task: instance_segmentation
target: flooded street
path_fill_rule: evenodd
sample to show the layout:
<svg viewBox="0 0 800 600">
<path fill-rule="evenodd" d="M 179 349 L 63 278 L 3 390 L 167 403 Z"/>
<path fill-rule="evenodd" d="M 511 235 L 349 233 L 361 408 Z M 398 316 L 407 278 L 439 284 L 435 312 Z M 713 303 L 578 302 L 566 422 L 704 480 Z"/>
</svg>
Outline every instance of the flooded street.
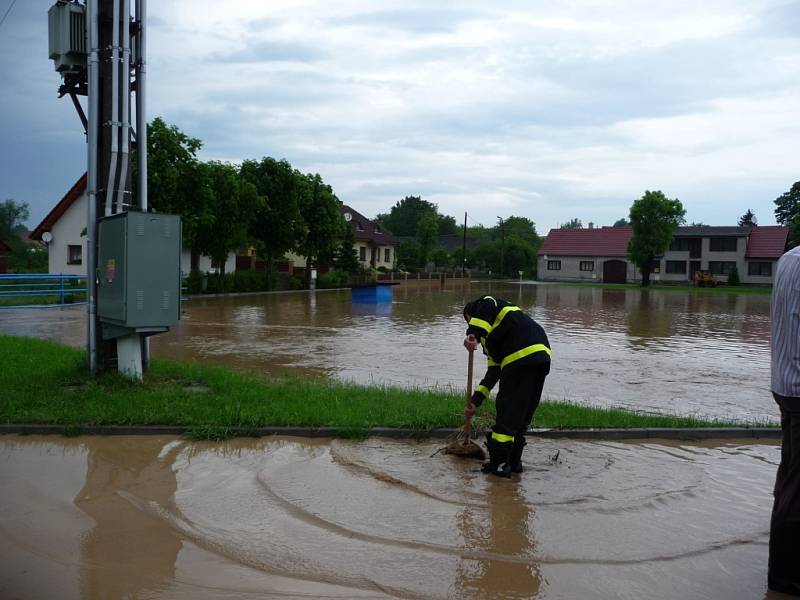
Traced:
<svg viewBox="0 0 800 600">
<path fill-rule="evenodd" d="M 353 305 L 349 291 L 270 294 L 222 298 L 191 299 L 183 304 L 183 320 L 171 333 L 153 338 L 154 356 L 211 362 L 253 369 L 264 373 L 297 372 L 365 383 L 464 389 L 466 355 L 460 344 L 465 327 L 460 312 L 466 301 L 486 292 L 507 298 L 534 316 L 547 330 L 553 350 L 553 368 L 545 386 L 544 398 L 591 404 L 730 419 L 778 422 L 778 415 L 769 391 L 769 295 L 698 294 L 677 291 L 583 288 L 576 286 L 462 283 L 450 281 L 447 288 L 396 286 L 393 305 Z M 0 311 L 0 333 L 41 337 L 79 346 L 84 343 L 84 307 L 65 309 Z"/>
<path fill-rule="evenodd" d="M 624 443 L 532 439 L 523 460 L 526 471 L 520 479 L 498 480 L 479 474 L 477 462 L 434 453 L 442 442 L 409 443 L 374 438 L 363 442 L 279 438 L 201 443 L 162 437 L 77 438 L 4 436 L 0 441 L 0 598 L 287 598 L 651 598 L 780 598 L 766 593 L 767 546 L 772 487 L 780 449 L 773 445 L 710 441 L 698 444 Z"/>
</svg>

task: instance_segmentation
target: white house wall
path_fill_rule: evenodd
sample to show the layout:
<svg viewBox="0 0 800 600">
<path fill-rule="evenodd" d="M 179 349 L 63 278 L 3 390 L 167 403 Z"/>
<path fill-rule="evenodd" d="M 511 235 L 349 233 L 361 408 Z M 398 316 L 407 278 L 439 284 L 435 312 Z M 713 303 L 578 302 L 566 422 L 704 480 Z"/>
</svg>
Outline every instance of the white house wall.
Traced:
<svg viewBox="0 0 800 600">
<path fill-rule="evenodd" d="M 50 232 L 54 239 L 47 245 L 48 251 L 48 267 L 49 273 L 54 274 L 65 273 L 63 274 L 86 275 L 87 243 L 87 236 L 81 236 L 81 232 L 85 229 L 87 220 L 87 196 L 84 194 L 74 201 L 64 213 L 54 224 Z M 82 249 L 82 261 L 80 265 L 68 265 L 68 249 L 69 245 L 79 245 Z"/>
<path fill-rule="evenodd" d="M 538 279 L 542 281 L 591 282 L 601 283 L 603 279 L 603 265 L 606 261 L 613 260 L 626 262 L 626 278 L 628 282 L 640 281 L 639 272 L 631 262 L 622 257 L 574 256 L 547 255 L 546 260 L 543 255 L 538 257 Z M 594 265 L 594 271 L 580 271 L 580 265 L 581 261 L 592 261 Z M 547 263 L 554 260 L 561 262 L 561 270 L 547 270 Z"/>
<path fill-rule="evenodd" d="M 218 270 L 212 267 L 212 261 L 210 257 L 201 254 L 198 261 L 198 270 L 201 272 L 215 272 Z M 181 271 L 188 276 L 191 270 L 191 252 L 184 248 L 181 253 Z M 225 264 L 225 273 L 232 273 L 235 271 L 236 263 L 236 253 L 230 251 Z"/>
</svg>

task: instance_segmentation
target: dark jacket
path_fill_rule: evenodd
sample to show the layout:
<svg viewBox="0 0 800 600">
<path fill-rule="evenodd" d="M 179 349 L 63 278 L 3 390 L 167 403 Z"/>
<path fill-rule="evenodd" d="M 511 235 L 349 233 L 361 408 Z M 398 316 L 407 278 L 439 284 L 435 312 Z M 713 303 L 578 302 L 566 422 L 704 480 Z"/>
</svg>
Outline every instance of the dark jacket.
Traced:
<svg viewBox="0 0 800 600">
<path fill-rule="evenodd" d="M 535 321 L 518 307 L 505 300 L 488 296 L 484 296 L 470 303 L 463 309 L 470 317 L 466 334 L 475 336 L 480 342 L 488 363 L 487 373 L 473 394 L 473 402 L 476 406 L 480 405 L 500 378 L 502 371 L 509 367 L 513 369 L 526 365 L 549 365 L 551 358 L 550 344 L 543 328 Z"/>
</svg>

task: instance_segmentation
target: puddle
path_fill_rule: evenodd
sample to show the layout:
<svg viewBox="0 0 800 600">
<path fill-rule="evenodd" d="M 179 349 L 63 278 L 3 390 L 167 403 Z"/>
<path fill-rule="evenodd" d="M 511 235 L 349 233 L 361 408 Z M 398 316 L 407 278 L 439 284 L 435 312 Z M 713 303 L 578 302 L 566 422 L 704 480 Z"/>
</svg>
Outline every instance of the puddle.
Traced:
<svg viewBox="0 0 800 600">
<path fill-rule="evenodd" d="M 0 597 L 301 598 L 770 598 L 765 586 L 771 490 L 779 454 L 778 446 L 727 441 L 679 444 L 533 440 L 526 449 L 524 476 L 511 481 L 488 479 L 478 471 L 479 462 L 436 454 L 439 442 L 311 440 L 296 438 L 241 439 L 220 443 L 187 441 L 164 437 L 67 438 L 6 436 L 0 439 Z"/>
</svg>

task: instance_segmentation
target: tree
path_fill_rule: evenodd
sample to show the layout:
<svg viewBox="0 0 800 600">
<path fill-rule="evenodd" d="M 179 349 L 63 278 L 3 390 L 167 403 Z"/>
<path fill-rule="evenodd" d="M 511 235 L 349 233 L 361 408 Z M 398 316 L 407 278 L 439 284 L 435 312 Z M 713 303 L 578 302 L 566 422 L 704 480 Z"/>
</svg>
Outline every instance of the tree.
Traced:
<svg viewBox="0 0 800 600">
<path fill-rule="evenodd" d="M 630 226 L 630 222 L 626 219 L 625 218 L 621 218 L 619 219 L 613 223 L 612 227 L 628 227 Z"/>
<path fill-rule="evenodd" d="M 751 227 L 755 227 L 757 224 L 757 219 L 755 215 L 750 208 L 746 213 L 739 218 L 738 225 L 742 227 L 744 226 Z"/>
<path fill-rule="evenodd" d="M 379 214 L 375 219 L 396 236 L 407 237 L 415 236 L 420 220 L 427 214 L 433 214 L 437 220 L 437 235 L 453 235 L 459 233 L 459 228 L 454 217 L 440 214 L 436 204 L 423 200 L 418 196 L 407 196 L 392 207 L 389 213 Z"/>
<path fill-rule="evenodd" d="M 631 207 L 629 217 L 633 230 L 633 235 L 628 245 L 628 257 L 634 264 L 638 266 L 642 274 L 642 286 L 646 287 L 651 283 L 649 279 L 655 257 L 661 255 L 666 250 L 670 243 L 674 229 L 684 222 L 685 210 L 678 199 L 669 199 L 660 191 L 646 191 L 642 197 L 634 202 Z"/>
<path fill-rule="evenodd" d="M 303 222 L 303 226 L 294 249 L 300 254 L 306 257 L 306 285 L 310 284 L 311 267 L 317 263 L 321 257 L 332 256 L 336 250 L 345 227 L 348 227 L 339 207 L 339 202 L 333 192 L 332 188 L 324 182 L 319 174 L 310 174 L 304 175 L 297 171 L 296 176 L 300 184 L 299 209 Z"/>
<path fill-rule="evenodd" d="M 454 217 L 453 216 L 438 214 L 437 212 L 438 226 L 438 236 L 449 235 L 454 235 L 460 232 L 459 226 L 457 225 Z"/>
<path fill-rule="evenodd" d="M 201 227 L 207 227 L 214 218 L 215 207 L 210 204 L 209 190 L 203 186 L 205 181 L 202 165 L 195 156 L 203 144 L 199 139 L 188 136 L 175 126 L 168 125 L 159 116 L 148 125 L 148 200 L 151 207 L 159 212 L 181 214 L 183 243 L 186 248 L 193 248 L 197 231 Z M 134 151 L 133 162 L 133 175 L 134 189 L 138 179 L 136 175 L 138 169 L 137 156 Z"/>
<path fill-rule="evenodd" d="M 583 228 L 581 220 L 577 218 L 574 218 L 569 221 L 560 225 L 560 228 L 565 229 L 579 229 Z"/>
<path fill-rule="evenodd" d="M 504 220 L 504 225 L 507 237 L 515 236 L 534 247 L 538 248 L 541 241 L 536 231 L 534 222 L 529 219 L 524 217 L 511 216 Z"/>
<path fill-rule="evenodd" d="M 774 202 L 776 206 L 775 215 L 777 223 L 789 227 L 789 242 L 792 247 L 800 244 L 800 181 L 793 184 L 789 191 L 776 198 Z"/>
<path fill-rule="evenodd" d="M 434 247 L 438 230 L 438 219 L 435 213 L 428 212 L 422 216 L 418 223 L 416 233 L 416 240 L 419 246 L 419 262 L 421 267 L 425 268 L 430 258 L 431 251 Z"/>
<path fill-rule="evenodd" d="M 249 160 L 244 161 L 240 168 L 240 175 L 255 186 L 258 193 L 263 199 L 252 220 L 251 236 L 256 244 L 259 252 L 267 261 L 268 269 L 272 269 L 273 261 L 294 247 L 297 240 L 303 235 L 304 224 L 299 208 L 299 199 L 303 183 L 303 176 L 297 173 L 287 161 L 264 157 L 261 161 Z"/>
<path fill-rule="evenodd" d="M 225 264 L 230 252 L 243 249 L 248 245 L 251 220 L 262 202 L 254 185 L 240 177 L 237 168 L 227 163 L 215 162 L 203 163 L 200 169 L 205 195 L 210 199 L 209 204 L 214 207 L 212 217 L 199 222 L 195 235 L 194 246 L 198 251 L 211 257 L 214 262 L 219 265 L 221 277 L 225 275 Z"/>
<path fill-rule="evenodd" d="M 345 225 L 339 244 L 334 255 L 333 263 L 335 269 L 347 273 L 353 273 L 357 271 L 360 265 L 358 256 L 354 247 L 355 240 L 355 236 L 352 229 L 349 225 Z"/>
<path fill-rule="evenodd" d="M 0 202 L 0 239 L 12 246 L 17 243 L 19 236 L 19 232 L 25 230 L 25 222 L 29 217 L 29 205 L 25 202 L 19 203 L 10 198 Z"/>
</svg>

